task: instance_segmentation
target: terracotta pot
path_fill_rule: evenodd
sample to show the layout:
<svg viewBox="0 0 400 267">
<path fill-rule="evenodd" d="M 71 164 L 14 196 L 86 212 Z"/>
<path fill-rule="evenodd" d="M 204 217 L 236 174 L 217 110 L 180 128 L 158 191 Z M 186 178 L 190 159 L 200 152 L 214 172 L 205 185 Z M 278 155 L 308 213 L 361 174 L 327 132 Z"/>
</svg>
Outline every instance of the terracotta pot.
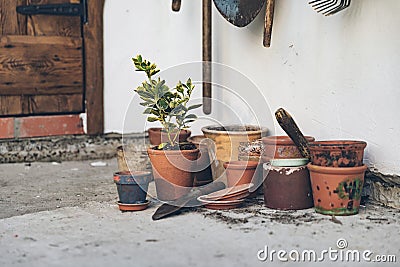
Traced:
<svg viewBox="0 0 400 267">
<path fill-rule="evenodd" d="M 114 173 L 114 181 L 116 184 L 119 197 L 119 202 L 125 204 L 135 204 L 144 203 L 146 200 L 147 192 L 149 183 L 152 179 L 150 172 L 137 171 L 135 172 L 120 172 Z"/>
<path fill-rule="evenodd" d="M 319 213 L 329 215 L 350 215 L 358 213 L 364 180 L 364 176 L 367 166 L 365 165 L 354 167 L 341 168 L 317 166 L 310 163 L 307 166 L 310 171 L 315 210 Z"/>
<path fill-rule="evenodd" d="M 297 147 L 294 143 L 289 136 L 269 136 L 261 139 L 264 145 L 264 151 L 262 157 L 263 162 L 267 162 L 271 159 L 280 159 L 297 158 L 301 158 L 303 157 Z M 304 136 L 309 143 L 315 140 L 315 138 L 310 136 Z"/>
<path fill-rule="evenodd" d="M 238 160 L 239 150 L 240 143 L 247 142 L 251 142 L 261 138 L 261 137 L 267 135 L 268 129 L 250 125 L 230 125 L 228 126 L 206 126 L 201 129 L 206 137 L 214 141 L 216 152 L 215 150 L 216 157 L 214 179 L 224 176 L 225 168 L 224 170 L 223 163 L 225 162 Z"/>
<path fill-rule="evenodd" d="M 255 197 L 263 194 L 263 190 L 262 186 L 263 182 L 263 168 L 261 160 L 261 156 L 263 149 L 263 145 L 261 139 L 256 140 L 251 142 L 244 142 L 240 143 L 239 148 L 239 156 L 238 156 L 240 161 L 253 161 L 260 162 L 256 169 L 255 175 L 252 182 L 254 185 L 250 191 L 251 193 L 250 198 Z"/>
<path fill-rule="evenodd" d="M 364 150 L 367 144 L 366 142 L 362 141 L 332 140 L 334 141 L 319 141 L 310 143 L 309 146 L 311 158 L 311 163 L 314 165 L 330 167 L 348 167 L 363 166 L 363 160 Z"/>
<path fill-rule="evenodd" d="M 239 185 L 252 183 L 253 177 L 255 177 L 255 173 L 259 163 L 255 161 L 231 161 L 223 164 L 223 165 L 226 170 L 227 182 L 228 187 L 231 187 Z"/>
<path fill-rule="evenodd" d="M 264 164 L 264 174 L 265 178 L 263 184 L 265 206 L 273 209 L 290 210 L 306 209 L 307 208 L 313 207 L 313 200 L 309 172 L 306 165 L 295 167 L 276 167 L 268 164 Z"/>
<path fill-rule="evenodd" d="M 187 150 L 155 150 L 151 148 L 148 148 L 148 154 L 151 160 L 158 199 L 166 201 L 177 199 L 186 194 L 191 190 L 194 180 L 194 171 L 197 165 L 196 161 L 199 153 L 199 149 Z"/>
<path fill-rule="evenodd" d="M 162 131 L 163 128 L 149 128 L 148 131 L 150 144 L 154 146 L 157 146 L 163 142 L 168 142 L 168 136 L 166 132 Z M 178 138 L 179 138 L 179 142 L 186 142 L 187 138 L 191 135 L 191 131 L 189 130 L 181 130 L 181 131 Z"/>
<path fill-rule="evenodd" d="M 203 135 L 195 135 L 197 136 L 192 136 L 187 139 L 187 141 L 192 143 L 196 145 L 200 152 L 199 151 L 199 156 L 197 160 L 197 167 L 198 171 L 194 174 L 194 186 L 202 186 L 206 184 L 210 183 L 214 180 L 213 179 L 210 160 L 207 145 L 203 142 L 201 141 L 207 138 Z"/>
</svg>

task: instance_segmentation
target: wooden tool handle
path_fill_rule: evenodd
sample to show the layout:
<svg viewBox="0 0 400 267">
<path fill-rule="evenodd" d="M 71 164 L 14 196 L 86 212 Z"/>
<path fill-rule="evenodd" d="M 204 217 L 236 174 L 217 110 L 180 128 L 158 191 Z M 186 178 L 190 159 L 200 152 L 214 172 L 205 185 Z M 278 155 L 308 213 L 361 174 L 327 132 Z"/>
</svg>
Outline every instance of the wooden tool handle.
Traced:
<svg viewBox="0 0 400 267">
<path fill-rule="evenodd" d="M 308 146 L 308 142 L 289 113 L 285 110 L 283 108 L 279 108 L 275 113 L 275 116 L 279 124 L 282 128 L 288 135 L 291 138 L 298 148 L 303 157 L 310 159 L 310 154 Z"/>
<path fill-rule="evenodd" d="M 178 12 L 180 10 L 181 6 L 181 0 L 172 0 L 172 9 L 174 12 Z"/>
<path fill-rule="evenodd" d="M 267 0 L 266 3 L 266 11 L 264 25 L 264 32 L 263 43 L 264 47 L 270 47 L 271 41 L 272 31 L 274 12 L 275 0 Z"/>
<path fill-rule="evenodd" d="M 211 104 L 212 106 L 212 64 L 211 66 L 212 58 L 212 7 L 211 0 L 202 0 L 202 17 L 203 21 L 202 26 L 202 49 L 203 71 L 203 106 L 203 112 L 207 115 L 211 113 L 212 109 Z"/>
</svg>

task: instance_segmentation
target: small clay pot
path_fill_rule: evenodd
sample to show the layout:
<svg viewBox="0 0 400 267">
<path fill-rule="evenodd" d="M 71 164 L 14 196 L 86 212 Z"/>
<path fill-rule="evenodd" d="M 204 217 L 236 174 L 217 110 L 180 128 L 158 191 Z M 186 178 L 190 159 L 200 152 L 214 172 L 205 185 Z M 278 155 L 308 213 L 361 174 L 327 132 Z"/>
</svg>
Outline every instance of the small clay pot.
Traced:
<svg viewBox="0 0 400 267">
<path fill-rule="evenodd" d="M 239 185 L 252 183 L 253 178 L 255 175 L 256 170 L 259 163 L 256 161 L 232 161 L 228 162 L 225 162 L 223 165 L 226 170 L 227 182 L 228 187 L 231 187 Z"/>
<path fill-rule="evenodd" d="M 241 143 L 246 142 L 251 142 L 261 138 L 262 137 L 267 135 L 268 129 L 264 127 L 260 127 L 255 125 L 227 125 L 223 126 L 219 125 L 214 125 L 210 126 L 206 126 L 201 129 L 205 136 L 213 141 L 215 145 L 216 149 L 216 160 L 214 174 L 215 175 L 214 179 L 222 178 L 224 179 L 225 170 L 223 166 L 223 162 L 234 161 L 239 160 L 239 147 Z"/>
<path fill-rule="evenodd" d="M 118 172 L 114 173 L 114 181 L 116 184 L 120 203 L 127 204 L 135 204 L 142 203 L 146 201 L 147 192 L 149 183 L 152 179 L 150 172 L 138 171 L 134 172 Z"/>
<path fill-rule="evenodd" d="M 157 146 L 164 142 L 169 142 L 167 133 L 163 131 L 163 128 L 160 128 L 156 127 L 154 128 L 149 128 L 148 131 L 150 144 L 154 146 Z M 191 135 L 191 131 L 189 130 L 181 130 L 179 134 L 179 142 L 186 142 L 187 138 Z"/>
<path fill-rule="evenodd" d="M 307 166 L 310 171 L 315 210 L 319 213 L 329 215 L 351 215 L 358 214 L 364 180 L 364 176 L 367 166 L 365 165 L 354 167 L 341 168 L 317 166 L 310 163 Z"/>
<path fill-rule="evenodd" d="M 303 158 L 299 150 L 292 140 L 289 136 L 269 136 L 264 138 L 263 136 L 262 141 L 264 145 L 264 151 L 262 157 L 263 162 L 267 162 L 272 159 L 280 159 L 299 158 Z M 316 138 L 309 136 L 304 136 L 308 142 L 313 142 Z"/>
<path fill-rule="evenodd" d="M 362 141 L 333 140 L 335 141 L 320 141 L 309 143 L 309 147 L 311 158 L 311 163 L 314 165 L 329 167 L 348 167 L 363 166 L 363 160 L 364 150 L 367 144 L 366 142 Z"/>
<path fill-rule="evenodd" d="M 188 193 L 192 189 L 194 180 L 194 173 L 197 168 L 197 160 L 199 152 L 199 149 L 185 150 L 156 150 L 149 147 L 147 151 L 150 158 L 152 165 L 154 181 L 155 181 L 157 196 L 159 200 L 168 201 L 177 199 Z"/>
<path fill-rule="evenodd" d="M 187 139 L 187 141 L 192 143 L 196 145 L 200 152 L 199 151 L 199 156 L 197 160 L 197 167 L 198 171 L 194 174 L 194 186 L 202 186 L 212 182 L 213 180 L 211 165 L 207 146 L 203 141 L 202 143 L 202 141 L 207 138 L 203 135 L 195 135 L 197 136 L 192 136 Z"/>
<path fill-rule="evenodd" d="M 309 172 L 306 165 L 295 167 L 276 167 L 265 163 L 264 166 L 264 174 L 265 178 L 263 184 L 265 206 L 270 208 L 284 210 L 292 210 L 305 209 L 313 207 L 313 200 Z"/>
</svg>

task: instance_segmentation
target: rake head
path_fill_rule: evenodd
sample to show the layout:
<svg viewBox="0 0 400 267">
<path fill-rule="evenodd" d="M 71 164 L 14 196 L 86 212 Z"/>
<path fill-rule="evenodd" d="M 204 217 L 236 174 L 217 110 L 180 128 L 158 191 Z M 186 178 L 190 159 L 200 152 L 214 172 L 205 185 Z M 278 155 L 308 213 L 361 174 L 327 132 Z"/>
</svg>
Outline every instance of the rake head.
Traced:
<svg viewBox="0 0 400 267">
<path fill-rule="evenodd" d="M 309 3 L 317 12 L 322 14 L 326 16 L 329 16 L 335 14 L 340 11 L 350 6 L 351 0 L 314 0 L 309 2 Z"/>
</svg>

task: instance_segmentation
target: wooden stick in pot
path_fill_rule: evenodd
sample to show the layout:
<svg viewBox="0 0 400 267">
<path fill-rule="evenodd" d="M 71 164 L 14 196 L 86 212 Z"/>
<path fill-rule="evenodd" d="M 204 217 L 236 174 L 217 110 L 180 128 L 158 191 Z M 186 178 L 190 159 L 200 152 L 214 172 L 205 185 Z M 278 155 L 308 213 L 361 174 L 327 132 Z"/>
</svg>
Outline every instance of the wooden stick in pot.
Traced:
<svg viewBox="0 0 400 267">
<path fill-rule="evenodd" d="M 288 135 L 291 138 L 298 148 L 303 157 L 310 159 L 310 154 L 308 146 L 308 142 L 289 113 L 285 110 L 283 108 L 279 108 L 275 113 L 275 116 L 279 124 L 282 128 Z"/>
</svg>

